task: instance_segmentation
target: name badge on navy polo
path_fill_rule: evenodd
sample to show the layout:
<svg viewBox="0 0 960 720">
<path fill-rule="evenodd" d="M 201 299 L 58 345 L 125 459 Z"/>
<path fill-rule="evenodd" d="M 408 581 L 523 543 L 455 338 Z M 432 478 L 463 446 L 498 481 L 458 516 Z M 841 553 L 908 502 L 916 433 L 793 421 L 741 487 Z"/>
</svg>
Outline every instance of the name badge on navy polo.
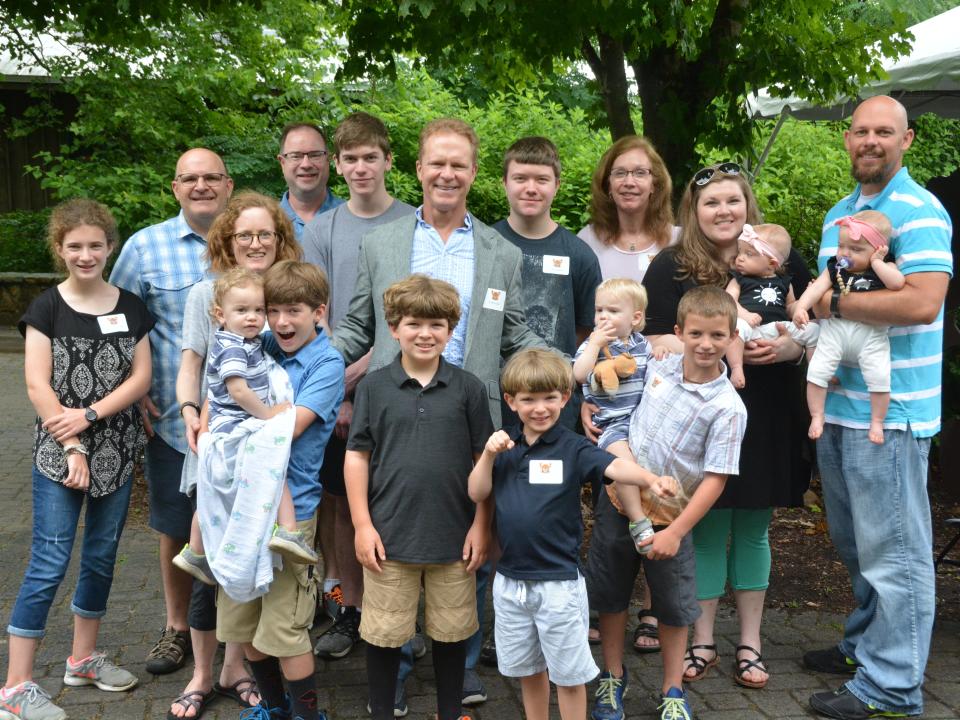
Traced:
<svg viewBox="0 0 960 720">
<path fill-rule="evenodd" d="M 562 484 L 563 480 L 563 460 L 555 460 L 535 459 L 530 461 L 529 472 L 530 484 Z"/>
</svg>

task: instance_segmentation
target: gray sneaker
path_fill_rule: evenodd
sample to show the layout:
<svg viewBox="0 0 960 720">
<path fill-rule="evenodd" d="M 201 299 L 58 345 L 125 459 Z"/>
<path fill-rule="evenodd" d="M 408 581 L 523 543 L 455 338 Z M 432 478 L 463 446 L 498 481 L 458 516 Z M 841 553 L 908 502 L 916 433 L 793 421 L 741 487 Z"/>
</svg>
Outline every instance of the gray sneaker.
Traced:
<svg viewBox="0 0 960 720">
<path fill-rule="evenodd" d="M 334 624 L 319 637 L 313 651 L 316 655 L 330 659 L 338 659 L 346 656 L 360 639 L 359 631 L 360 613 L 355 607 L 345 606 L 340 609 L 338 617 Z"/>
<path fill-rule="evenodd" d="M 173 557 L 172 564 L 179 569 L 189 574 L 199 581 L 210 586 L 215 586 L 216 582 L 212 574 L 206 555 L 196 553 L 186 544 L 177 556 Z"/>
<path fill-rule="evenodd" d="M 50 697 L 42 688 L 32 681 L 28 681 L 21 684 L 17 690 L 8 696 L 0 694 L 0 720 L 66 720 L 67 714 L 64 710 L 51 702 Z"/>
<path fill-rule="evenodd" d="M 105 653 L 96 653 L 74 665 L 69 657 L 66 662 L 66 671 L 64 677 L 64 684 L 71 686 L 79 686 L 94 685 L 101 690 L 115 692 L 130 690 L 138 684 L 138 678 L 131 673 L 117 666 L 106 658 Z"/>
<path fill-rule="evenodd" d="M 274 529 L 273 534 L 268 544 L 270 550 L 279 553 L 291 562 L 299 564 L 316 564 L 320 558 L 307 543 L 303 531 L 292 532 L 278 525 Z"/>
<path fill-rule="evenodd" d="M 637 552 L 644 555 L 648 553 L 650 549 L 649 545 L 640 548 L 640 543 L 655 534 L 652 524 L 648 518 L 644 517 L 636 521 L 631 521 L 628 526 L 630 535 L 635 545 Z"/>
<path fill-rule="evenodd" d="M 482 703 L 487 700 L 487 694 L 484 686 L 477 673 L 474 669 L 466 668 L 464 671 L 464 676 L 462 702 L 463 706 L 470 706 Z"/>
</svg>

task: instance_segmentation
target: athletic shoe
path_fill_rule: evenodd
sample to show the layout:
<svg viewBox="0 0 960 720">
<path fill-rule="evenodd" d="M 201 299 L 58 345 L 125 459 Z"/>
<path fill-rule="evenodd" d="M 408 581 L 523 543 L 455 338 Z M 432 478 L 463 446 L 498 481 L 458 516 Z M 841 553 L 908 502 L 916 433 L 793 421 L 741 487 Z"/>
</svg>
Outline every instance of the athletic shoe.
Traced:
<svg viewBox="0 0 960 720">
<path fill-rule="evenodd" d="M 355 607 L 345 606 L 342 607 L 334 624 L 319 637 L 314 648 L 314 653 L 319 656 L 331 659 L 338 659 L 346 656 L 360 639 L 359 631 L 360 613 Z"/>
<path fill-rule="evenodd" d="M 907 717 L 908 714 L 890 711 L 884 711 L 862 701 L 850 692 L 843 686 L 837 690 L 814 693 L 809 700 L 809 704 L 817 713 L 839 720 L 868 720 L 872 718 L 898 718 Z"/>
<path fill-rule="evenodd" d="M 212 574 L 209 564 L 205 555 L 196 553 L 186 544 L 179 554 L 174 557 L 172 561 L 173 565 L 179 569 L 189 574 L 199 581 L 207 585 L 215 586 L 216 582 Z"/>
<path fill-rule="evenodd" d="M 808 669 L 819 672 L 843 675 L 854 675 L 858 666 L 856 661 L 845 656 L 837 645 L 831 647 L 807 652 L 803 654 L 803 665 Z"/>
<path fill-rule="evenodd" d="M 637 552 L 644 555 L 648 553 L 650 549 L 649 545 L 640 548 L 640 543 L 655 534 L 652 524 L 648 518 L 645 517 L 640 520 L 629 522 L 628 526 L 629 532 L 636 548 Z"/>
<path fill-rule="evenodd" d="M 271 550 L 280 554 L 286 559 L 293 563 L 302 564 L 314 564 L 318 562 L 319 556 L 306 541 L 305 533 L 300 530 L 290 531 L 276 524 L 268 546 Z"/>
<path fill-rule="evenodd" d="M 681 689 L 672 686 L 665 695 L 661 695 L 661 702 L 657 709 L 660 711 L 660 720 L 694 720 L 694 716 L 687 700 L 685 692 Z"/>
<path fill-rule="evenodd" d="M 147 655 L 145 669 L 149 672 L 156 675 L 171 673 L 183 667 L 187 657 L 191 652 L 190 636 L 188 631 L 177 631 L 170 627 L 164 629 L 154 646 Z"/>
<path fill-rule="evenodd" d="M 492 632 L 486 642 L 482 645 L 479 656 L 479 662 L 485 666 L 494 668 L 498 667 L 498 661 L 495 640 L 495 636 Z"/>
<path fill-rule="evenodd" d="M 421 659 L 427 653 L 426 641 L 419 624 L 417 622 L 415 629 L 415 635 L 410 641 L 412 653 L 415 660 Z"/>
<path fill-rule="evenodd" d="M 69 658 L 65 661 L 66 669 L 64 677 L 64 684 L 71 686 L 79 686 L 94 685 L 101 690 L 116 692 L 130 690 L 138 684 L 138 678 L 131 673 L 117 666 L 106 658 L 106 654 L 95 652 L 85 659 L 75 663 Z"/>
<path fill-rule="evenodd" d="M 470 706 L 482 703 L 487 700 L 487 694 L 485 688 L 476 671 L 473 669 L 465 668 L 464 673 L 462 704 L 465 706 Z"/>
<path fill-rule="evenodd" d="M 283 707 L 278 707 L 270 709 L 265 706 L 262 700 L 258 705 L 244 709 L 240 713 L 239 720 L 293 720 L 292 715 L 292 705 L 289 695 L 285 695 Z M 326 718 L 321 714 L 322 720 Z"/>
<path fill-rule="evenodd" d="M 394 708 L 393 714 L 395 718 L 405 717 L 409 711 L 406 695 L 405 686 L 402 682 L 398 682 L 395 689 Z M 369 700 L 366 707 L 368 713 L 373 713 Z"/>
<path fill-rule="evenodd" d="M 28 681 L 16 686 L 8 695 L 5 689 L 0 694 L 0 717 L 4 720 L 66 720 L 67 714 L 64 710 L 51 702 L 50 697 L 42 688 L 32 681 Z"/>
<path fill-rule="evenodd" d="M 595 694 L 596 700 L 591 715 L 591 720 L 624 720 L 623 698 L 628 688 L 628 674 L 624 666 L 622 678 L 616 678 L 608 671 L 604 671 L 599 677 L 599 684 Z"/>
<path fill-rule="evenodd" d="M 340 608 L 344 606 L 344 598 L 342 588 L 338 582 L 329 592 L 324 592 L 322 598 L 322 607 L 329 619 L 336 620 L 339 613 Z"/>
</svg>

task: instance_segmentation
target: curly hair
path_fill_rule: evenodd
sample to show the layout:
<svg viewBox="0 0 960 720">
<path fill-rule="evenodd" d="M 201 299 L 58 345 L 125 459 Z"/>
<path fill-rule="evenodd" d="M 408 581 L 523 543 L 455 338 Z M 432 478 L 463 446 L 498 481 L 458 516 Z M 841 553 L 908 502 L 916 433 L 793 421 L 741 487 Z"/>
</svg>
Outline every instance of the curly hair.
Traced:
<svg viewBox="0 0 960 720">
<path fill-rule="evenodd" d="M 650 162 L 653 181 L 653 189 L 646 210 L 644 224 L 647 231 L 662 248 L 670 243 L 673 223 L 672 202 L 672 183 L 668 169 L 650 141 L 641 136 L 631 135 L 620 138 L 604 153 L 594 172 L 591 185 L 590 221 L 597 236 L 605 245 L 613 244 L 620 231 L 617 208 L 610 194 L 609 175 L 617 158 L 632 150 L 640 150 L 646 154 Z"/>
<path fill-rule="evenodd" d="M 746 222 L 755 225 L 761 223 L 761 217 L 755 197 L 746 178 L 742 173 L 733 175 L 716 172 L 704 185 L 696 185 L 692 180 L 688 183 L 681 200 L 679 212 L 679 219 L 681 226 L 680 238 L 675 250 L 675 259 L 678 270 L 677 280 L 691 278 L 699 285 L 710 285 L 725 287 L 729 268 L 716 247 L 704 234 L 700 227 L 697 215 L 697 202 L 702 192 L 712 184 L 725 181 L 735 182 L 740 188 L 746 200 Z M 722 162 L 709 167 L 716 169 Z"/>
<path fill-rule="evenodd" d="M 48 224 L 47 239 L 50 252 L 56 267 L 63 272 L 67 266 L 56 251 L 61 248 L 65 235 L 78 227 L 85 225 L 96 227 L 103 231 L 111 253 L 119 244 L 119 235 L 116 222 L 110 210 L 104 205 L 94 200 L 85 198 L 74 198 L 58 205 L 53 209 Z"/>
<path fill-rule="evenodd" d="M 212 270 L 217 273 L 222 273 L 236 266 L 232 240 L 236 221 L 243 211 L 254 208 L 263 208 L 271 215 L 278 237 L 275 263 L 284 260 L 299 260 L 303 257 L 300 245 L 296 240 L 292 224 L 275 199 L 252 191 L 244 191 L 234 195 L 230 200 L 225 210 L 215 220 L 207 236 L 207 255 Z"/>
</svg>

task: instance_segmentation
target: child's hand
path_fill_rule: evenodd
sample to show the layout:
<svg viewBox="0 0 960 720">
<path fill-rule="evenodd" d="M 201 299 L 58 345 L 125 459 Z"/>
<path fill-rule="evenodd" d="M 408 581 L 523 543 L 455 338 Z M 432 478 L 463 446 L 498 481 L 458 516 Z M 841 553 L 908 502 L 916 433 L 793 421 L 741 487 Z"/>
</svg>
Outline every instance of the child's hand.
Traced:
<svg viewBox="0 0 960 720">
<path fill-rule="evenodd" d="M 485 449 L 488 452 L 495 455 L 513 448 L 515 443 L 504 430 L 498 430 L 491 435 L 486 444 Z"/>
<path fill-rule="evenodd" d="M 802 328 L 808 324 L 809 320 L 809 316 L 806 310 L 801 310 L 797 311 L 794 315 L 793 321 L 796 326 Z"/>
<path fill-rule="evenodd" d="M 663 530 L 656 532 L 652 538 L 648 538 L 641 546 L 649 546 L 650 550 L 647 554 L 647 558 L 654 560 L 663 560 L 672 558 L 677 554 L 682 537 L 677 537 L 669 526 Z"/>
<path fill-rule="evenodd" d="M 664 359 L 670 355 L 671 351 L 665 346 L 654 346 L 651 351 L 653 358 L 659 361 Z"/>
<path fill-rule="evenodd" d="M 871 263 L 879 261 L 879 262 L 883 262 L 885 258 L 889 251 L 888 246 L 884 245 L 877 248 L 874 252 L 871 257 Z"/>
<path fill-rule="evenodd" d="M 355 531 L 355 554 L 359 563 L 372 572 L 378 573 L 382 572 L 381 562 L 386 559 L 384 547 L 379 534 L 372 524 Z"/>
<path fill-rule="evenodd" d="M 751 312 L 746 314 L 744 318 L 749 325 L 754 328 L 759 327 L 762 323 L 762 317 L 760 314 Z"/>
<path fill-rule="evenodd" d="M 272 418 L 284 412 L 292 407 L 292 405 L 289 401 L 285 401 L 271 407 L 267 419 Z"/>
<path fill-rule="evenodd" d="M 597 348 L 601 348 L 608 343 L 618 339 L 616 331 L 612 323 L 608 321 L 600 321 L 591 333 L 589 340 L 590 344 Z"/>
<path fill-rule="evenodd" d="M 679 489 L 679 485 L 675 478 L 671 476 L 659 476 L 649 486 L 649 491 L 658 497 L 665 498 L 675 497 Z"/>
</svg>

